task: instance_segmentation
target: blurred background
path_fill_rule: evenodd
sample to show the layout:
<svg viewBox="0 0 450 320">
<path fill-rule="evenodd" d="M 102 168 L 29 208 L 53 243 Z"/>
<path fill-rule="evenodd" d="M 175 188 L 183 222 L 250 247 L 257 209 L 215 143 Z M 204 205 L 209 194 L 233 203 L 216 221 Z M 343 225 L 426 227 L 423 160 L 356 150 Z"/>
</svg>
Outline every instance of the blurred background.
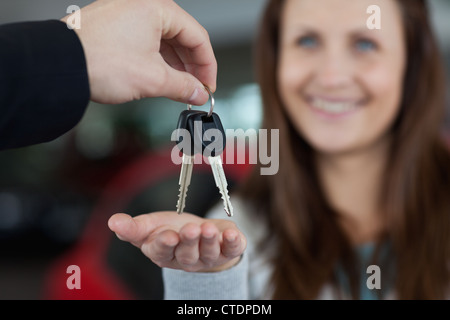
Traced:
<svg viewBox="0 0 450 320">
<path fill-rule="evenodd" d="M 134 248 L 115 239 L 108 230 L 106 222 L 110 215 L 116 212 L 126 212 L 133 215 L 158 210 L 175 210 L 178 193 L 178 181 L 179 167 L 170 163 L 170 152 L 174 145 L 169 139 L 176 126 L 179 114 L 187 106 L 162 98 L 155 98 L 114 106 L 91 103 L 81 122 L 67 134 L 49 143 L 0 152 L 0 299 L 95 298 L 132 298 L 161 299 L 161 283 L 158 277 L 158 270 Z M 261 107 L 258 87 L 254 83 L 252 63 L 252 48 L 254 36 L 265 0 L 175 0 L 178 4 L 197 19 L 209 32 L 218 62 L 218 89 L 215 95 L 216 100 L 215 111 L 220 115 L 225 128 L 258 129 L 261 119 Z M 19 21 L 55 19 L 65 16 L 68 5 L 84 6 L 93 1 L 81 0 L 0 0 L 0 24 Z M 194 167 L 193 179 L 188 198 L 187 211 L 204 214 L 219 198 L 209 167 Z M 447 73 L 450 74 L 450 0 L 429 0 L 432 10 L 433 21 L 447 64 Z M 78 297 L 64 291 L 67 276 L 66 268 L 72 264 L 80 265 L 82 290 Z M 224 165 L 231 191 L 247 169 Z M 155 277 L 148 276 L 153 272 Z"/>
</svg>

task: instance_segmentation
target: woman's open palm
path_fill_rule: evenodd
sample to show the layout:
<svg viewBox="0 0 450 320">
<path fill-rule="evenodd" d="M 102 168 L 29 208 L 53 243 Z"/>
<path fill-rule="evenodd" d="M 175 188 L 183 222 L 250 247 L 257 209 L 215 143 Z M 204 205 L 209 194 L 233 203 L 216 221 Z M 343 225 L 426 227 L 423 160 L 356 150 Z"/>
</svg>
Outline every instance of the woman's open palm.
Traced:
<svg viewBox="0 0 450 320">
<path fill-rule="evenodd" d="M 138 248 L 159 267 L 177 269 L 194 272 L 210 272 L 224 270 L 229 268 L 238 262 L 246 247 L 246 238 L 232 221 L 215 219 L 206 219 L 186 213 L 180 215 L 175 212 L 155 212 L 134 217 L 121 213 L 113 215 L 108 222 L 108 226 L 121 240 L 130 242 Z"/>
</svg>

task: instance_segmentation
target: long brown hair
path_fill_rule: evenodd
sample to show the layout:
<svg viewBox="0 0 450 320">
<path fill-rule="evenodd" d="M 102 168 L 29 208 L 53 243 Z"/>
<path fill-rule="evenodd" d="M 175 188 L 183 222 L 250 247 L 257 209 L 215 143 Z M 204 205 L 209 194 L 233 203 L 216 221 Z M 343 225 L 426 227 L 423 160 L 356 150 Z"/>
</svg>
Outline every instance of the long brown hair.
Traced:
<svg viewBox="0 0 450 320">
<path fill-rule="evenodd" d="M 387 285 L 389 290 L 393 289 L 398 299 L 440 299 L 449 294 L 450 230 L 450 158 L 441 137 L 445 108 L 445 85 L 442 60 L 430 25 L 426 3 L 422 0 L 396 0 L 401 9 L 406 38 L 407 52 L 407 65 L 404 81 L 401 110 L 392 128 L 392 142 L 380 196 L 387 229 L 377 244 L 389 243 L 390 250 L 386 259 L 378 262 L 389 266 L 394 272 L 382 277 L 382 281 L 389 279 L 393 282 Z M 352 297 L 358 298 L 359 278 L 360 270 L 349 239 L 338 223 L 339 213 L 329 205 L 319 180 L 312 147 L 300 136 L 284 110 L 277 88 L 276 79 L 278 56 L 279 27 L 284 0 L 270 0 L 266 8 L 255 48 L 256 74 L 261 90 L 264 112 L 262 129 L 279 129 L 280 141 L 279 172 L 272 176 L 261 176 L 257 166 L 243 186 L 242 195 L 257 206 L 260 218 L 264 218 L 271 233 L 265 241 L 275 241 L 277 248 L 273 261 L 274 269 L 272 280 L 275 299 L 315 299 L 326 283 L 338 284 L 335 274 L 336 266 L 340 265 L 348 276 Z"/>
</svg>

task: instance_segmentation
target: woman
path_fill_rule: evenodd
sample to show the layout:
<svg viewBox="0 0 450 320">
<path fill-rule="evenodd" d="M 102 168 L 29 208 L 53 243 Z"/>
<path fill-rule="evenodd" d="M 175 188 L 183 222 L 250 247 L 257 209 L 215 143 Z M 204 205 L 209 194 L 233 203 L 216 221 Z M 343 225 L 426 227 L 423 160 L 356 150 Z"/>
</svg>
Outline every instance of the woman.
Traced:
<svg viewBox="0 0 450 320">
<path fill-rule="evenodd" d="M 444 115 L 444 81 L 438 49 L 429 24 L 425 0 L 381 0 L 376 2 L 381 10 L 381 30 L 367 29 L 369 0 L 270 0 L 263 19 L 256 53 L 258 76 L 264 103 L 264 129 L 280 129 L 280 162 L 278 175 L 260 176 L 258 167 L 245 185 L 239 198 L 234 197 L 236 226 L 225 220 L 206 220 L 186 214 L 177 217 L 172 213 L 157 213 L 131 218 L 122 214 L 112 216 L 109 225 L 122 239 L 132 242 L 164 270 L 166 298 L 219 298 L 223 299 L 266 298 L 282 299 L 353 298 L 441 299 L 449 296 L 450 227 L 450 158 L 439 134 Z M 375 289 L 368 285 L 368 266 L 379 266 Z"/>
</svg>

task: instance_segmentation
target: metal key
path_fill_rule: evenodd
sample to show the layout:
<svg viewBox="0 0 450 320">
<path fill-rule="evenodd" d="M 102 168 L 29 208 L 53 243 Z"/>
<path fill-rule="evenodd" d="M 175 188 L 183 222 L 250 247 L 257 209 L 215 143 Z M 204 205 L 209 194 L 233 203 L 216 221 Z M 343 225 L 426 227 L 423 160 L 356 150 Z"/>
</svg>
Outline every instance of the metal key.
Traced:
<svg viewBox="0 0 450 320">
<path fill-rule="evenodd" d="M 179 196 L 177 204 L 177 213 L 181 214 L 185 208 L 185 204 L 188 188 L 190 184 L 191 179 L 194 160 L 194 157 L 183 153 L 182 160 L 182 164 L 180 177 L 179 182 L 180 187 L 179 192 Z"/>
<path fill-rule="evenodd" d="M 217 188 L 218 187 L 223 199 L 224 209 L 228 216 L 233 216 L 233 208 L 231 204 L 230 198 L 228 194 L 228 186 L 224 171 L 222 166 L 222 162 L 220 156 L 211 157 L 211 155 L 208 159 L 213 172 L 214 177 Z"/>
<path fill-rule="evenodd" d="M 191 124 L 189 120 L 191 116 L 197 114 L 199 111 L 185 110 L 180 115 L 177 126 L 177 146 L 180 146 L 180 142 L 184 140 L 183 132 L 178 131 L 181 130 L 187 130 L 190 138 L 189 141 L 186 141 L 189 147 L 185 149 L 186 148 L 180 148 L 183 153 L 181 171 L 179 181 L 179 195 L 177 205 L 177 213 L 180 214 L 182 213 L 185 207 L 186 200 L 188 188 L 190 184 L 191 180 L 194 161 L 194 155 L 200 150 L 196 149 L 192 149 L 193 143 L 193 136 L 191 131 L 193 130 L 193 126 L 188 126 Z M 183 136 L 183 139 L 180 138 Z"/>
<path fill-rule="evenodd" d="M 190 147 L 188 148 L 182 147 L 183 156 L 181 172 L 179 181 L 180 189 L 179 197 L 177 205 L 177 211 L 179 214 L 183 212 L 186 200 L 187 192 L 191 179 L 195 154 L 200 153 L 203 155 L 207 154 L 212 169 L 215 182 L 222 196 L 224 205 L 224 209 L 228 216 L 233 216 L 233 210 L 228 193 L 228 186 L 223 169 L 220 154 L 224 151 L 226 138 L 222 124 L 217 114 L 213 113 L 214 99 L 208 88 L 211 98 L 211 108 L 209 113 L 191 110 L 191 106 L 188 104 L 188 110 L 183 111 L 180 115 L 178 122 L 177 129 L 184 129 L 189 133 L 190 141 L 186 141 Z M 205 137 L 209 137 L 208 133 L 210 129 L 215 129 L 215 133 L 214 140 L 210 139 L 205 139 Z M 177 146 L 180 146 L 180 142 L 182 141 L 180 131 L 177 131 Z M 217 137 L 221 137 L 221 139 L 216 141 Z"/>
</svg>

